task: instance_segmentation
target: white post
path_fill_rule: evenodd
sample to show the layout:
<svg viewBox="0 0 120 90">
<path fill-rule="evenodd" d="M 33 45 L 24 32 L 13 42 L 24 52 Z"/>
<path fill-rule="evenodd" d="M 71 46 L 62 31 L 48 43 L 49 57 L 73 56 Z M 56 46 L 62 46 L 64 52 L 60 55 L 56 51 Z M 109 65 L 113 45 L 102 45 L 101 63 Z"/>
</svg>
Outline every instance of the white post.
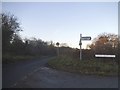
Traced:
<svg viewBox="0 0 120 90">
<path fill-rule="evenodd" d="M 80 34 L 80 44 L 79 42 L 80 48 L 80 60 L 82 60 L 82 41 L 81 43 L 82 34 Z"/>
</svg>

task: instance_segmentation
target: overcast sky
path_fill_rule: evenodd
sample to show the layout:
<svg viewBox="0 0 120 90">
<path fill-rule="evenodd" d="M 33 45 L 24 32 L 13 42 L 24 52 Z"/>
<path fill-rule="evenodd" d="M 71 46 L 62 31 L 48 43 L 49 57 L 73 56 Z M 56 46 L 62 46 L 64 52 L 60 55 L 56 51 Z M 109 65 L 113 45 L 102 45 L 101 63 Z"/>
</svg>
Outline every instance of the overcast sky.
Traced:
<svg viewBox="0 0 120 90">
<path fill-rule="evenodd" d="M 79 48 L 79 45 L 80 33 L 84 36 L 91 36 L 93 40 L 98 35 L 104 32 L 118 34 L 118 3 L 116 2 L 71 2 L 72 3 L 66 2 L 46 2 L 42 3 L 42 2 L 37 3 L 29 2 L 5 2 L 3 3 L 2 4 L 2 8 L 3 12 L 9 12 L 14 15 L 17 16 L 18 20 L 21 24 L 21 26 L 24 31 L 20 33 L 21 37 L 23 38 L 27 37 L 26 38 L 34 37 L 39 38 L 45 41 L 51 41 L 51 40 L 56 43 L 57 42 L 63 43 L 67 43 L 70 47 Z M 91 41 L 83 41 L 83 48 L 85 48 L 87 43 L 91 43 Z"/>
</svg>

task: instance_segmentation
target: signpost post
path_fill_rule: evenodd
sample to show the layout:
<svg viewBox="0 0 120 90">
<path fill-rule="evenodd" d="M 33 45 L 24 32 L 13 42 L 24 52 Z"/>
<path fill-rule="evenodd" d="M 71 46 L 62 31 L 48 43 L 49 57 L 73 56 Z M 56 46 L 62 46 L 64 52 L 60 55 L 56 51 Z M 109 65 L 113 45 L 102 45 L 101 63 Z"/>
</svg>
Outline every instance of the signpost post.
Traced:
<svg viewBox="0 0 120 90">
<path fill-rule="evenodd" d="M 79 41 L 80 49 L 80 60 L 82 60 L 82 40 L 91 40 L 91 37 L 90 36 L 82 37 L 82 34 L 80 34 L 80 43 Z"/>
<path fill-rule="evenodd" d="M 80 48 L 80 60 L 82 60 L 82 41 L 81 43 L 82 34 L 80 34 L 80 44 L 79 42 Z"/>
</svg>

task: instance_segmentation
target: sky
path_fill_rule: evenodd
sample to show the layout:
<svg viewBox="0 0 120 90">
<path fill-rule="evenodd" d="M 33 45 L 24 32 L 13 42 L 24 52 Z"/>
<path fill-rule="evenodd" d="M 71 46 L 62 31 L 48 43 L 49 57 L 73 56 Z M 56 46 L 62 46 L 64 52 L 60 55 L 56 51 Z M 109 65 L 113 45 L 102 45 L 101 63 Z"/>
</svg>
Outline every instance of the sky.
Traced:
<svg viewBox="0 0 120 90">
<path fill-rule="evenodd" d="M 86 48 L 86 45 L 91 43 L 93 39 L 99 35 L 100 34 L 105 32 L 110 33 L 118 34 L 118 3 L 116 2 L 3 2 L 2 4 L 2 8 L 3 12 L 10 12 L 10 13 L 15 15 L 20 23 L 23 30 L 23 32 L 20 32 L 21 37 L 24 38 L 29 38 L 33 37 L 41 39 L 45 41 L 53 41 L 55 44 L 56 42 L 63 43 L 67 43 L 68 46 L 75 48 L 79 48 L 80 32 L 82 35 L 83 36 L 91 36 L 92 40 L 88 41 L 82 41 L 82 48 Z"/>
</svg>

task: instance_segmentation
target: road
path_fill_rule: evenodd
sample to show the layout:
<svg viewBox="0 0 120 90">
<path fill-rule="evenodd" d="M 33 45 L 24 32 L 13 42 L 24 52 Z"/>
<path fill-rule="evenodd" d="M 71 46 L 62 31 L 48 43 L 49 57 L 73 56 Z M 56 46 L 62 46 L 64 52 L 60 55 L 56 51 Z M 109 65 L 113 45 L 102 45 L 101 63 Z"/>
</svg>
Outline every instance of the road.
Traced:
<svg viewBox="0 0 120 90">
<path fill-rule="evenodd" d="M 51 58 L 40 58 L 42 59 L 33 60 L 19 63 L 15 64 L 7 65 L 3 67 L 3 88 L 7 87 L 16 88 L 118 88 L 118 78 L 116 77 L 103 77 L 92 75 L 83 75 L 71 73 L 57 70 L 51 68 L 47 66 L 46 67 L 47 61 Z"/>
<path fill-rule="evenodd" d="M 8 88 L 13 87 L 17 83 L 25 78 L 28 74 L 33 73 L 36 69 L 37 71 L 37 67 L 38 68 L 45 65 L 50 58 L 48 57 L 43 57 L 33 60 L 32 59 L 30 60 L 23 61 L 15 63 L 7 64 L 3 64 L 2 67 L 2 87 L 4 88 Z"/>
</svg>

